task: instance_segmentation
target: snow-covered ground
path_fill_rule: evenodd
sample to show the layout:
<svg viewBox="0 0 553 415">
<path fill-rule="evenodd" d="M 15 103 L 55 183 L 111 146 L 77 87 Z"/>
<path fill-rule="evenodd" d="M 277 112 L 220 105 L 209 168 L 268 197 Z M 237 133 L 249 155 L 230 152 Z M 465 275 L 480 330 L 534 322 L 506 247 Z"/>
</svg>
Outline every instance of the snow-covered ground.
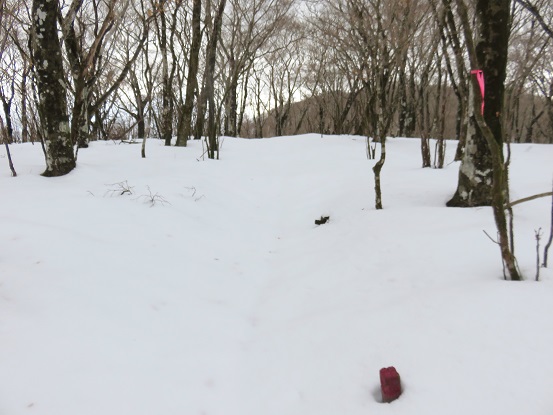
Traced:
<svg viewBox="0 0 553 415">
<path fill-rule="evenodd" d="M 542 248 L 550 232 L 551 199 L 545 198 L 515 206 L 517 254 L 526 282 L 503 282 L 499 250 L 482 231 L 496 235 L 490 208 L 456 209 L 443 207 L 457 185 L 458 163 L 451 163 L 455 143 L 449 143 L 446 169 L 421 169 L 419 140 L 391 139 L 383 177 L 383 211 L 374 210 L 373 162 L 366 159 L 364 138 L 309 135 L 258 140 L 224 139 L 220 161 L 201 160 L 202 144 L 193 141 L 188 148 L 164 147 L 159 140 L 147 141 L 147 159 L 140 159 L 140 146 L 101 141 L 80 152 L 77 170 L 61 178 L 43 178 L 44 163 L 40 145 L 15 145 L 11 147 L 18 178 L 11 178 L 3 146 L 0 151 L 0 415 L 347 415 L 412 414 L 437 415 L 552 415 L 553 409 L 553 265 L 541 271 L 542 282 L 534 282 L 536 256 L 535 229 L 543 228 Z M 514 145 L 511 172 L 512 200 L 550 190 L 553 171 L 553 145 Z M 380 403 L 379 368 L 395 365 L 402 378 L 404 394 L 392 404 Z M 323 214 L 331 220 L 321 227 L 313 224 Z M 133 193 L 120 195 L 126 185 Z"/>
</svg>

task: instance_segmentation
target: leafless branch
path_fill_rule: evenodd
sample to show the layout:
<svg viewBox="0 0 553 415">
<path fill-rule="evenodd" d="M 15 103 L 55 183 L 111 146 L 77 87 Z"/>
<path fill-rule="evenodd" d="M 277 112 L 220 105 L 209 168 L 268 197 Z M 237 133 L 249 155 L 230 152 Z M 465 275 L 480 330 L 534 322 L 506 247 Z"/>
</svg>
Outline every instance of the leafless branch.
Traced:
<svg viewBox="0 0 553 415">
<path fill-rule="evenodd" d="M 133 192 L 134 186 L 130 186 L 127 180 L 124 181 L 105 185 L 112 187 L 105 193 L 111 196 L 116 195 L 122 196 L 123 195 L 131 195 L 135 192 Z"/>
<path fill-rule="evenodd" d="M 553 195 L 553 191 L 551 192 L 547 192 L 534 195 L 520 199 L 517 200 L 513 202 L 511 202 L 506 206 L 509 207 L 509 208 L 521 203 L 527 202 L 533 200 L 544 197 L 551 196 Z"/>
</svg>

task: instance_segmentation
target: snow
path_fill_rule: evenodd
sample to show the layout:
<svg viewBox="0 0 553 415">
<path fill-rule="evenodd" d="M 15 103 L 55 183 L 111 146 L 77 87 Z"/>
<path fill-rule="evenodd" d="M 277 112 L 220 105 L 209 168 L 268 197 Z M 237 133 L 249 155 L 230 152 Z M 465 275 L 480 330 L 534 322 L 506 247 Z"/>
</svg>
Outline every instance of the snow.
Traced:
<svg viewBox="0 0 553 415">
<path fill-rule="evenodd" d="M 503 282 L 498 248 L 481 231 L 496 235 L 490 208 L 461 209 L 445 208 L 445 203 L 455 190 L 459 165 L 452 162 L 456 143 L 448 142 L 448 164 L 444 170 L 422 169 L 418 139 L 389 139 L 388 157 L 382 173 L 384 211 L 375 211 L 372 165 L 366 158 L 363 137 L 307 135 L 260 140 L 224 139 L 220 161 L 202 160 L 201 144 L 192 140 L 188 148 L 164 147 L 159 139 L 147 141 L 147 159 L 140 159 L 140 145 L 97 142 L 79 153 L 78 169 L 65 177 L 43 178 L 44 163 L 40 145 L 13 145 L 11 150 L 18 177 L 11 179 L 3 146 L 0 155 L 1 233 L 0 248 L 0 415 L 113 415 L 132 414 L 251 415 L 422 414 L 429 415 L 550 414 L 553 409 L 553 270 L 541 268 L 541 282 L 535 282 L 535 229 L 544 229 L 543 246 L 550 230 L 551 199 L 543 198 L 515 206 L 517 254 L 526 282 Z M 512 200 L 551 190 L 553 145 L 512 145 Z M 391 404 L 380 403 L 379 369 L 394 365 L 401 375 L 404 394 Z M 118 195 L 119 184 L 126 182 L 134 194 Z M 330 215 L 329 223 L 317 227 L 313 220 Z"/>
</svg>

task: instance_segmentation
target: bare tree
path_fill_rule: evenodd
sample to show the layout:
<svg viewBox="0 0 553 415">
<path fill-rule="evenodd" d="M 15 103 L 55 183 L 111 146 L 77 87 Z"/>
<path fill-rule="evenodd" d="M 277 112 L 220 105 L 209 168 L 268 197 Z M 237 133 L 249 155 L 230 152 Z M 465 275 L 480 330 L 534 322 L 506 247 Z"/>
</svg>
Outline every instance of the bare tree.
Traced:
<svg viewBox="0 0 553 415">
<path fill-rule="evenodd" d="M 512 15 L 512 26 L 510 40 L 509 58 L 506 85 L 503 125 L 506 135 L 506 139 L 511 142 L 525 141 L 530 142 L 534 139 L 538 139 L 538 127 L 544 118 L 545 110 L 537 95 L 537 90 L 531 81 L 532 75 L 538 73 L 541 63 L 547 59 L 547 52 L 551 45 L 553 39 L 548 37 L 541 29 L 534 16 L 528 13 L 524 13 L 524 9 L 515 6 Z"/>
<path fill-rule="evenodd" d="M 3 1 L 2 19 L 0 18 L 0 62 L 0 98 L 5 114 L 8 131 L 9 141 L 13 140 L 27 142 L 36 138 L 36 134 L 30 134 L 29 117 L 29 94 L 28 81 L 31 74 L 31 60 L 28 46 L 28 42 L 31 24 L 30 10 L 22 0 Z"/>
<path fill-rule="evenodd" d="M 492 150 L 485 139 L 480 125 L 477 121 L 477 115 L 483 115 L 487 126 L 489 127 L 501 151 L 500 155 L 503 160 L 503 140 L 502 120 L 506 70 L 508 50 L 508 42 L 510 30 L 510 0 L 495 0 L 488 2 L 493 6 L 487 7 L 484 1 L 476 1 L 476 17 L 478 24 L 478 30 L 476 52 L 477 58 L 471 62 L 473 70 L 482 75 L 484 84 L 485 97 L 481 97 L 482 92 L 477 90 L 477 99 L 484 99 L 484 104 L 483 108 L 473 106 L 475 99 L 470 100 L 470 127 L 459 173 L 458 186 L 454 195 L 447 205 L 457 207 L 468 207 L 488 205 L 492 204 L 493 193 L 492 188 L 494 180 Z M 506 178 L 502 180 L 503 186 L 507 183 Z M 466 39 L 467 43 L 474 40 Z M 471 93 L 476 92 L 471 88 Z"/>
<path fill-rule="evenodd" d="M 94 0 L 85 4 L 82 0 L 73 0 L 61 18 L 61 28 L 72 79 L 73 105 L 71 123 L 72 140 L 80 147 L 86 147 L 90 130 L 90 119 L 120 86 L 125 79 L 134 62 L 139 56 L 148 37 L 150 23 L 164 7 L 162 3 L 156 4 L 154 9 L 146 9 L 144 0 L 136 2 L 128 0 L 122 1 L 111 0 L 107 1 Z M 124 40 L 132 27 L 134 50 L 129 54 L 118 55 L 120 38 Z M 123 18 L 133 16 L 135 20 L 130 27 L 128 19 Z"/>
<path fill-rule="evenodd" d="M 0 114 L 0 135 L 5 146 L 9 164 L 10 169 L 13 177 L 16 177 L 17 175 L 12 161 L 10 149 L 8 144 L 11 142 L 11 131 L 10 127 L 5 128 L 3 119 Z M 6 45 L 8 37 L 3 25 L 3 17 L 6 12 L 4 0 L 0 0 L 0 50 L 4 51 L 6 49 Z M 4 105 L 4 110 L 5 114 L 9 114 L 9 107 L 6 112 L 6 100 L 1 86 L 4 82 L 0 82 L 0 97 Z M 3 77 L 3 72 L 0 68 L 0 81 Z M 12 82 L 12 89 L 14 84 Z"/>
<path fill-rule="evenodd" d="M 157 55 L 150 56 L 150 49 L 148 41 L 144 46 L 144 51 L 131 68 L 127 80 L 123 82 L 122 87 L 118 92 L 119 98 L 119 108 L 130 115 L 136 121 L 136 135 L 138 139 L 146 139 L 146 122 L 148 111 L 150 110 L 154 86 L 154 81 L 157 76 L 157 72 L 151 61 L 155 62 Z"/>
<path fill-rule="evenodd" d="M 312 12 L 311 22 L 312 42 L 315 42 L 314 48 L 319 51 L 320 60 L 324 56 L 324 69 L 318 71 L 319 79 L 318 83 L 319 95 L 317 99 L 319 122 L 320 126 L 327 123 L 323 119 L 329 119 L 331 126 L 324 128 L 328 133 L 337 134 L 346 134 L 352 132 L 352 127 L 349 122 L 351 115 L 351 111 L 356 101 L 361 95 L 366 85 L 363 81 L 365 74 L 361 66 L 366 54 L 365 47 L 355 28 L 351 8 L 355 5 L 343 0 L 337 2 L 326 0 L 315 6 Z"/>
<path fill-rule="evenodd" d="M 152 3 L 152 7 L 158 9 L 154 20 L 155 24 L 155 31 L 160 52 L 161 66 L 161 80 L 162 86 L 161 97 L 162 101 L 161 112 L 160 132 L 166 146 L 171 145 L 171 141 L 173 134 L 173 125 L 175 106 L 175 101 L 173 87 L 178 63 L 177 52 L 175 45 L 175 38 L 178 27 L 177 23 L 178 21 L 177 17 L 183 3 L 182 1 L 166 1 L 161 4 L 154 0 L 150 0 Z"/>
<path fill-rule="evenodd" d="M 220 37 L 224 10 L 226 4 L 226 0 L 218 0 L 217 8 L 215 10 L 215 14 L 212 19 L 210 2 L 208 2 L 208 8 L 206 11 L 206 16 L 210 21 L 207 26 L 210 29 L 208 33 L 208 40 L 206 48 L 206 63 L 203 86 L 198 105 L 198 111 L 195 136 L 200 138 L 204 130 L 206 109 L 208 110 L 207 129 L 207 153 L 209 158 L 214 159 L 219 157 L 219 133 L 218 131 L 220 120 L 218 120 L 218 111 L 215 102 L 215 76 L 217 49 Z"/>
<path fill-rule="evenodd" d="M 224 126 L 226 135 L 233 136 L 239 135 L 246 99 L 247 87 L 239 88 L 241 77 L 243 80 L 243 84 L 247 84 L 256 58 L 289 47 L 281 41 L 282 35 L 286 35 L 284 27 L 290 19 L 290 12 L 293 8 L 295 0 L 231 0 L 229 3 L 230 9 L 224 22 L 223 33 L 220 49 L 224 58 L 225 78 L 223 96 L 224 96 L 225 114 Z M 299 35 L 298 31 L 299 27 L 295 27 L 294 33 L 287 33 L 292 37 Z M 243 95 L 240 101 L 240 91 Z"/>
<path fill-rule="evenodd" d="M 74 0 L 69 6 L 65 15 L 61 20 L 61 28 L 64 38 L 64 42 L 73 82 L 73 93 L 74 97 L 71 121 L 71 133 L 72 139 L 79 147 L 84 148 L 88 146 L 89 121 L 90 117 L 89 110 L 93 85 L 95 81 L 97 68 L 105 39 L 113 27 L 116 14 L 116 1 L 112 0 L 103 7 L 99 2 L 95 1 L 85 5 L 83 1 Z M 92 43 L 86 42 L 92 34 Z M 93 17 L 92 22 L 89 17 Z"/>
<path fill-rule="evenodd" d="M 39 100 L 38 109 L 44 141 L 46 161 L 46 169 L 43 173 L 44 176 L 60 176 L 69 173 L 76 166 L 70 131 L 66 94 L 67 86 L 63 65 L 61 45 L 58 39 L 58 28 L 57 23 L 59 8 L 57 1 L 47 0 L 33 0 L 32 9 L 32 19 L 31 46 Z"/>
<path fill-rule="evenodd" d="M 302 68 L 304 60 L 300 47 L 300 42 L 302 39 L 302 32 L 299 22 L 290 19 L 285 25 L 280 36 L 272 42 L 273 51 L 264 56 L 267 64 L 270 98 L 273 102 L 273 108 L 271 114 L 275 126 L 274 135 L 279 136 L 285 134 L 285 128 L 290 116 L 291 107 L 296 95 L 303 85 L 302 78 L 303 73 Z"/>
<path fill-rule="evenodd" d="M 455 156 L 455 160 L 461 160 L 464 150 L 468 126 L 468 110 L 469 92 L 468 73 L 466 59 L 466 47 L 464 43 L 458 21 L 452 9 L 453 5 L 451 0 L 441 0 L 443 8 L 440 12 L 435 12 L 439 19 L 444 19 L 444 24 L 440 25 L 442 29 L 442 42 L 443 54 L 448 72 L 457 101 L 456 132 L 456 137 L 458 140 L 458 144 Z M 453 55 L 453 62 L 450 56 Z"/>
<path fill-rule="evenodd" d="M 386 159 L 386 142 L 399 101 L 400 95 L 398 91 L 399 75 L 404 71 L 407 59 L 407 46 L 416 25 L 414 21 L 410 19 L 411 14 L 416 6 L 415 2 L 403 2 L 399 1 L 385 2 L 378 0 L 364 2 L 351 2 L 350 14 L 353 20 L 352 26 L 359 37 L 359 43 L 363 46 L 360 63 L 360 69 L 364 74 L 363 81 L 370 98 L 366 107 L 366 116 L 369 121 L 368 128 L 369 136 L 380 143 L 380 157 L 373 168 L 375 183 L 375 209 L 382 209 L 381 172 Z"/>
<path fill-rule="evenodd" d="M 498 233 L 498 244 L 501 250 L 501 255 L 503 263 L 511 280 L 522 280 L 514 253 L 512 234 L 508 230 L 507 216 L 506 212 L 508 205 L 508 177 L 503 155 L 503 143 L 500 117 L 503 101 L 504 85 L 508 51 L 510 0 L 478 0 L 476 5 L 479 34 L 476 42 L 473 42 L 473 33 L 469 21 L 467 10 L 463 0 L 456 0 L 459 14 L 461 18 L 469 53 L 470 63 L 473 68 L 484 68 L 487 74 L 486 81 L 486 89 L 494 88 L 484 96 L 481 96 L 481 86 L 477 76 L 473 76 L 471 80 L 472 87 L 471 116 L 475 121 L 490 154 L 488 167 L 491 171 L 492 176 L 491 185 L 491 204 Z M 468 138 L 467 147 L 475 145 Z"/>
<path fill-rule="evenodd" d="M 192 39 L 190 47 L 189 57 L 187 71 L 187 75 L 186 94 L 184 103 L 181 108 L 179 117 L 176 146 L 186 146 L 189 138 L 192 132 L 192 118 L 194 101 L 196 93 L 198 89 L 198 83 L 197 79 L 199 67 L 199 56 L 201 45 L 202 34 L 201 29 L 201 0 L 193 0 L 192 22 Z"/>
<path fill-rule="evenodd" d="M 261 65 L 263 62 L 266 66 L 266 60 L 261 60 L 262 63 L 257 63 L 253 69 L 251 77 L 252 81 L 249 86 L 250 90 L 250 100 L 253 111 L 253 137 L 260 138 L 264 138 L 264 129 L 268 116 L 271 111 L 271 101 L 266 99 L 265 95 L 267 94 L 268 86 L 267 80 L 264 74 L 266 67 Z"/>
</svg>

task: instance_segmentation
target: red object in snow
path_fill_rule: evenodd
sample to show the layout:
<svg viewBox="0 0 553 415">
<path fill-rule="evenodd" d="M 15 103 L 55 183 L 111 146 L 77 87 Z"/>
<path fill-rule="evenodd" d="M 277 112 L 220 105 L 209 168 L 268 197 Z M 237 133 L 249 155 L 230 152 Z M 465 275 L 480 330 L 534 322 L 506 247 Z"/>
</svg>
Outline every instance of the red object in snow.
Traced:
<svg viewBox="0 0 553 415">
<path fill-rule="evenodd" d="M 382 396 L 382 402 L 388 403 L 398 398 L 401 394 L 401 385 L 399 373 L 397 371 L 394 367 L 389 367 L 387 368 L 382 368 L 380 371 L 380 377 Z"/>
</svg>

